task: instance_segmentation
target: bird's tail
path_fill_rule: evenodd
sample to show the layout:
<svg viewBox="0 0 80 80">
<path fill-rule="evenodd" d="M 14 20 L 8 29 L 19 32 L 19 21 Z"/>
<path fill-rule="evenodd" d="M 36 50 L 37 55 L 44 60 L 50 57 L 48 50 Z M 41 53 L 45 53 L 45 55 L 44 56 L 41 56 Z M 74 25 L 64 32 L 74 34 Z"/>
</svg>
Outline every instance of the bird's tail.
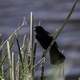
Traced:
<svg viewBox="0 0 80 80">
<path fill-rule="evenodd" d="M 65 58 L 65 57 L 58 49 L 56 42 L 51 46 L 49 54 L 50 56 L 50 63 L 53 64 L 59 64 L 64 62 Z"/>
</svg>

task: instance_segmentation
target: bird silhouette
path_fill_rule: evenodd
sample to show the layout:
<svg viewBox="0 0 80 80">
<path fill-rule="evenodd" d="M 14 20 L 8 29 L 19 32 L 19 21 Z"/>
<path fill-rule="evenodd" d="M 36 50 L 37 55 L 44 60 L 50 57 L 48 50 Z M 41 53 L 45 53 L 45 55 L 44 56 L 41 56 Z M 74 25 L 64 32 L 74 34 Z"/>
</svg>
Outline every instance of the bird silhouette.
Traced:
<svg viewBox="0 0 80 80">
<path fill-rule="evenodd" d="M 51 34 L 45 30 L 42 26 L 35 26 L 35 30 L 36 34 L 35 36 L 37 40 L 40 44 L 42 47 L 42 48 L 47 49 L 53 40 L 53 37 L 49 35 Z M 53 64 L 59 64 L 64 62 L 65 58 L 65 56 L 60 52 L 56 41 L 55 41 L 50 48 L 49 53 L 50 59 L 50 63 Z"/>
</svg>

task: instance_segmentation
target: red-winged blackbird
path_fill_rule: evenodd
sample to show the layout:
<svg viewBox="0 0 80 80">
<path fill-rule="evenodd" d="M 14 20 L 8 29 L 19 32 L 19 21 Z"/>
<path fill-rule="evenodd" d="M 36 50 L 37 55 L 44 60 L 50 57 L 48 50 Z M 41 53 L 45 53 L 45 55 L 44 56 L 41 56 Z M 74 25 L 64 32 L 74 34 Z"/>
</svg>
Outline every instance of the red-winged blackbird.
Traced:
<svg viewBox="0 0 80 80">
<path fill-rule="evenodd" d="M 50 33 L 43 29 L 42 26 L 35 26 L 36 38 L 37 40 L 44 49 L 47 49 L 52 41 L 53 39 L 52 35 L 51 37 L 50 34 Z M 56 40 L 51 47 L 49 52 L 50 58 L 50 63 L 53 64 L 59 64 L 64 62 L 65 58 L 65 56 L 58 50 L 58 46 L 56 42 Z"/>
</svg>

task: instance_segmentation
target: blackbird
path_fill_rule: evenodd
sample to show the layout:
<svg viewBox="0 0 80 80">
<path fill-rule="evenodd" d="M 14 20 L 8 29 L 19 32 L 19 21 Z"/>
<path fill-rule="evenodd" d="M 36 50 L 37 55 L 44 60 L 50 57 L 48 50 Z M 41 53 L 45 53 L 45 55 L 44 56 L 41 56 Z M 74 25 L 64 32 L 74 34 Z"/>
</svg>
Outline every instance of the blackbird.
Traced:
<svg viewBox="0 0 80 80">
<path fill-rule="evenodd" d="M 36 35 L 35 36 L 37 40 L 40 44 L 42 47 L 42 48 L 47 49 L 53 40 L 53 37 L 49 35 L 51 34 L 45 30 L 44 30 L 42 26 L 35 26 L 35 31 Z M 50 48 L 49 53 L 50 59 L 50 63 L 56 65 L 54 64 L 59 64 L 64 62 L 65 58 L 65 56 L 59 51 L 58 46 L 56 42 L 57 41 L 55 41 Z"/>
</svg>

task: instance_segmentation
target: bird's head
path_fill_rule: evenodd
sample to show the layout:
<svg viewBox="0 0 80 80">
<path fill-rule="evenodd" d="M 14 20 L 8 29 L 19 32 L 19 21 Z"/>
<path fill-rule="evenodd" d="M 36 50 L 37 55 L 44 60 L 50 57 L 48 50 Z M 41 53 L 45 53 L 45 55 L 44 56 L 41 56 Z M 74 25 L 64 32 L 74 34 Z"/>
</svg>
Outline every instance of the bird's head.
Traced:
<svg viewBox="0 0 80 80">
<path fill-rule="evenodd" d="M 44 31 L 45 30 L 41 27 L 43 26 L 36 26 L 35 25 L 34 30 L 36 33 L 40 33 Z"/>
<path fill-rule="evenodd" d="M 45 30 L 44 29 L 42 26 L 36 26 L 35 25 L 34 30 L 37 34 L 43 34 L 41 33 L 46 34 L 48 35 L 49 33 Z"/>
</svg>

